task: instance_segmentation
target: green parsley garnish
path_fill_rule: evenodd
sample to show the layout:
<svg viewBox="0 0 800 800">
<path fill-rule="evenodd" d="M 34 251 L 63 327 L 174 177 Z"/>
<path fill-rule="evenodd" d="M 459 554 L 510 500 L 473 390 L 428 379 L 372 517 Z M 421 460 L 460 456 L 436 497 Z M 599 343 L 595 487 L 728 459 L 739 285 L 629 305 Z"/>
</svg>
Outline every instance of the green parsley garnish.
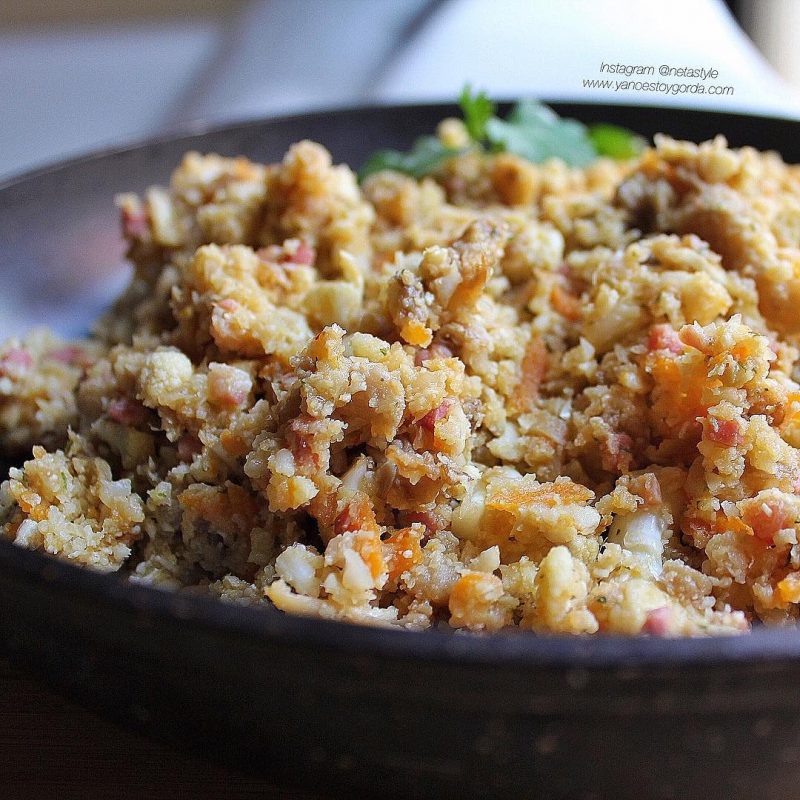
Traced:
<svg viewBox="0 0 800 800">
<path fill-rule="evenodd" d="M 418 138 L 408 153 L 388 149 L 377 151 L 370 156 L 359 172 L 359 179 L 363 181 L 370 174 L 383 170 L 393 170 L 418 178 L 433 173 L 448 159 L 471 148 L 492 152 L 510 152 L 535 163 L 556 157 L 574 167 L 583 167 L 602 156 L 618 159 L 629 159 L 642 151 L 646 141 L 624 127 L 603 123 L 587 126 L 577 120 L 559 117 L 552 109 L 531 99 L 518 102 L 505 119 L 498 117 L 495 103 L 483 91 L 475 93 L 468 83 L 462 91 L 459 101 L 470 143 L 466 148 L 449 148 L 434 135 Z"/>
<path fill-rule="evenodd" d="M 646 147 L 646 141 L 625 128 L 605 123 L 599 123 L 589 127 L 588 132 L 589 137 L 598 155 L 621 160 L 635 157 Z"/>
<path fill-rule="evenodd" d="M 384 170 L 391 170 L 409 175 L 416 178 L 421 178 L 435 171 L 445 160 L 462 152 L 458 149 L 447 148 L 436 136 L 426 136 L 417 139 L 412 148 L 408 153 L 387 149 L 377 151 L 370 156 L 359 171 L 359 178 L 362 182 L 369 174 Z"/>
<path fill-rule="evenodd" d="M 597 154 L 588 135 L 586 126 L 576 120 L 563 119 L 548 107 L 531 100 L 523 100 L 512 109 L 506 120 L 494 117 L 487 122 L 487 137 L 493 149 L 514 153 L 536 164 L 556 156 L 570 165 L 580 167 L 585 166 L 597 158 Z"/>
<path fill-rule="evenodd" d="M 487 137 L 487 125 L 491 119 L 495 117 L 496 111 L 496 104 L 491 101 L 486 93 L 481 91 L 473 96 L 470 84 L 465 84 L 459 99 L 459 103 L 464 119 L 465 126 L 472 140 L 476 142 L 483 142 Z"/>
</svg>

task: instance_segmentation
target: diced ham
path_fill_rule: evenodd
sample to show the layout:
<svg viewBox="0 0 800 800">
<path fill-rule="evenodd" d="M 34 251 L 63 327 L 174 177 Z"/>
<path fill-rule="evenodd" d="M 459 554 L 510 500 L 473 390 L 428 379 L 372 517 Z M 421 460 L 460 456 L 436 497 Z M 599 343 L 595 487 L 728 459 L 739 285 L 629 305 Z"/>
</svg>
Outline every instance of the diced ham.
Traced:
<svg viewBox="0 0 800 800">
<path fill-rule="evenodd" d="M 626 472 L 630 469 L 633 458 L 632 450 L 634 442 L 630 435 L 623 432 L 609 434 L 607 438 L 600 442 L 600 448 L 601 462 L 603 469 L 612 472 Z"/>
<path fill-rule="evenodd" d="M 68 345 L 49 352 L 45 355 L 48 358 L 70 366 L 78 366 L 82 368 L 87 368 L 92 364 L 92 360 L 83 349 L 75 345 Z"/>
<path fill-rule="evenodd" d="M 252 380 L 249 374 L 243 370 L 229 365 L 213 363 L 209 366 L 208 381 L 208 391 L 209 401 L 216 406 L 231 409 L 238 408 L 244 404 L 252 388 Z"/>
<path fill-rule="evenodd" d="M 647 346 L 649 351 L 665 350 L 677 355 L 683 353 L 683 345 L 677 332 L 667 324 L 660 324 L 652 326 L 648 335 Z"/>
<path fill-rule="evenodd" d="M 149 223 L 146 211 L 142 209 L 135 211 L 127 207 L 123 207 L 121 214 L 121 223 L 124 236 L 131 239 L 144 237 L 149 232 Z"/>
<path fill-rule="evenodd" d="M 314 423 L 309 416 L 301 416 L 291 422 L 286 435 L 287 443 L 297 466 L 304 470 L 318 470 L 321 465 L 321 456 L 314 448 L 314 433 L 310 426 Z"/>
<path fill-rule="evenodd" d="M 316 257 L 316 251 L 306 243 L 301 241 L 293 255 L 288 260 L 294 263 L 310 266 L 314 264 Z"/>
<path fill-rule="evenodd" d="M 428 360 L 436 358 L 442 359 L 454 357 L 451 349 L 445 345 L 440 343 L 434 342 L 427 348 L 421 348 L 416 351 L 415 356 L 415 365 L 420 366 Z"/>
<path fill-rule="evenodd" d="M 315 453 L 309 440 L 301 435 L 297 435 L 291 439 L 291 451 L 297 464 L 302 467 L 315 469 L 319 467 L 319 456 Z"/>
<path fill-rule="evenodd" d="M 347 505 L 336 517 L 334 523 L 334 528 L 335 534 L 339 535 L 346 532 L 358 530 L 360 526 L 356 510 L 351 509 L 351 505 Z"/>
<path fill-rule="evenodd" d="M 32 356 L 28 351 L 21 348 L 12 348 L 0 356 L 0 376 L 6 375 L 11 377 L 20 375 L 28 370 L 32 367 L 34 362 Z"/>
<path fill-rule="evenodd" d="M 110 419 L 123 425 L 134 426 L 142 423 L 146 418 L 147 410 L 139 401 L 129 399 L 128 397 L 123 397 L 110 401 L 107 412 Z"/>
<path fill-rule="evenodd" d="M 425 526 L 429 532 L 435 532 L 440 529 L 441 525 L 436 515 L 431 511 L 405 511 L 401 515 L 404 524 L 410 526 L 414 523 L 419 523 Z"/>
<path fill-rule="evenodd" d="M 187 462 L 192 461 L 193 457 L 202 450 L 202 444 L 196 435 L 188 433 L 180 437 L 177 443 L 177 448 L 178 456 L 182 462 Z"/>
<path fill-rule="evenodd" d="M 709 415 L 705 429 L 705 438 L 708 440 L 726 447 L 739 447 L 743 442 L 743 436 L 738 423 L 734 420 L 719 419 Z"/>
<path fill-rule="evenodd" d="M 663 499 L 659 481 L 653 473 L 646 473 L 632 479 L 630 483 L 630 488 L 644 500 L 645 506 L 659 506 L 663 503 Z"/>
<path fill-rule="evenodd" d="M 316 259 L 316 250 L 302 240 L 297 246 L 294 252 L 287 251 L 286 246 L 272 245 L 260 248 L 256 251 L 257 255 L 264 261 L 274 264 L 290 264 L 312 266 Z"/>
<path fill-rule="evenodd" d="M 357 492 L 337 516 L 334 522 L 334 531 L 336 535 L 354 531 L 369 531 L 374 532 L 379 530 L 373 508 L 369 499 L 365 494 Z"/>
<path fill-rule="evenodd" d="M 232 312 L 237 310 L 239 307 L 239 303 L 231 298 L 226 298 L 216 303 L 216 306 L 226 311 Z"/>
<path fill-rule="evenodd" d="M 273 244 L 257 249 L 256 254 L 262 261 L 276 264 L 286 259 L 286 255 L 282 247 L 278 245 Z"/>
<path fill-rule="evenodd" d="M 772 544 L 775 536 L 779 531 L 787 527 L 791 527 L 792 517 L 781 501 L 772 499 L 759 504 L 749 505 L 742 514 L 743 521 L 751 527 L 755 536 L 762 541 Z"/>
<path fill-rule="evenodd" d="M 645 622 L 642 628 L 642 632 L 657 636 L 664 636 L 670 633 L 672 626 L 672 622 L 673 616 L 672 611 L 667 605 L 659 608 L 653 609 L 647 612 Z"/>
<path fill-rule="evenodd" d="M 51 351 L 46 354 L 47 358 L 69 365 L 75 364 L 81 352 L 76 346 L 66 346 L 61 348 Z"/>
<path fill-rule="evenodd" d="M 419 426 L 434 433 L 436 423 L 447 416 L 455 401 L 451 398 L 447 398 L 438 406 L 424 416 L 419 421 Z"/>
</svg>

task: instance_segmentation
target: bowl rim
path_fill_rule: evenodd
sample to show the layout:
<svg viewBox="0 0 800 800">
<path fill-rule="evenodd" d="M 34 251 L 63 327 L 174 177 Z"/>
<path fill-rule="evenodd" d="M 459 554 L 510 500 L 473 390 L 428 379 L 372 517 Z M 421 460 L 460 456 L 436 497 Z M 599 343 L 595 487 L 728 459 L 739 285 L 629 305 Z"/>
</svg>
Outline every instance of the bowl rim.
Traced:
<svg viewBox="0 0 800 800">
<path fill-rule="evenodd" d="M 0 582 L 7 581 L 54 593 L 60 600 L 71 599 L 163 623 L 187 625 L 225 636 L 244 637 L 261 644 L 290 646 L 318 652 L 323 650 L 370 658 L 385 658 L 466 665 L 608 669 L 626 669 L 651 666 L 684 668 L 800 660 L 800 628 L 759 626 L 744 635 L 666 638 L 646 636 L 541 634 L 512 628 L 490 633 L 457 632 L 438 628 L 419 630 L 367 625 L 284 613 L 270 605 L 255 606 L 220 600 L 212 596 L 133 583 L 116 573 L 103 573 L 70 563 L 49 554 L 29 550 L 0 539 Z"/>
<path fill-rule="evenodd" d="M 118 574 L 93 571 L 45 553 L 26 550 L 0 538 L 0 580 L 47 587 L 66 596 L 102 604 L 111 609 L 142 614 L 167 623 L 193 625 L 222 634 L 255 638 L 261 642 L 372 657 L 468 665 L 537 667 L 626 668 L 644 666 L 685 667 L 799 660 L 800 656 L 800 626 L 769 628 L 760 625 L 745 635 L 667 638 L 645 636 L 541 634 L 513 629 L 490 633 L 465 633 L 435 628 L 422 631 L 366 625 L 287 614 L 267 604 L 257 607 L 222 601 L 209 595 L 163 589 L 127 581 Z M 208 134 L 296 122 L 316 117 L 417 111 L 451 113 L 457 106 L 453 103 L 366 104 L 255 118 L 194 122 L 154 136 L 140 137 L 44 164 L 22 172 L 0 177 L 0 192 L 57 171 L 147 148 Z M 795 118 L 721 110 L 548 99 L 543 102 L 571 113 L 582 110 L 640 109 L 654 112 L 709 116 L 785 124 L 799 124 Z"/>
<path fill-rule="evenodd" d="M 262 128 L 266 125 L 277 125 L 303 121 L 310 117 L 331 118 L 349 115 L 401 112 L 405 113 L 441 111 L 442 115 L 460 111 L 457 102 L 437 101 L 408 102 L 389 102 L 383 103 L 369 102 L 335 106 L 315 106 L 305 110 L 262 116 L 257 115 L 201 118 L 168 127 L 159 133 L 126 136 L 77 152 L 49 159 L 19 171 L 0 174 L 0 193 L 18 184 L 56 171 L 154 146 L 173 143 L 198 136 L 219 134 L 228 131 Z M 553 108 L 560 114 L 571 114 L 583 110 L 624 111 L 639 110 L 649 113 L 663 113 L 701 117 L 711 116 L 742 121 L 752 119 L 767 123 L 800 124 L 800 116 L 783 116 L 767 113 L 712 108 L 677 106 L 661 106 L 631 102 L 598 102 L 577 98 L 562 97 L 558 98 L 535 98 L 540 102 Z M 499 111 L 505 112 L 521 98 L 495 98 Z"/>
</svg>

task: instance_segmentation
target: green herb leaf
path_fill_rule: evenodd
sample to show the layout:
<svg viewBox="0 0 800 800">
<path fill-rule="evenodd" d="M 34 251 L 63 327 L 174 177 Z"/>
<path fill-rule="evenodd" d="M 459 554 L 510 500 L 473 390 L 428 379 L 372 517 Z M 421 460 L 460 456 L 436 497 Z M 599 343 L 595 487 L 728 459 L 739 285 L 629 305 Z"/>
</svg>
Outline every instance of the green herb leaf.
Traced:
<svg viewBox="0 0 800 800">
<path fill-rule="evenodd" d="M 589 137 L 598 156 L 606 156 L 616 159 L 624 159 L 633 158 L 641 152 L 646 145 L 646 141 L 629 130 L 615 125 L 604 123 L 599 123 L 589 127 Z"/>
<path fill-rule="evenodd" d="M 459 100 L 467 130 L 472 140 L 494 152 L 511 152 L 537 164 L 555 157 L 574 167 L 585 167 L 600 156 L 622 159 L 633 158 L 646 146 L 645 140 L 628 130 L 615 125 L 601 123 L 588 127 L 576 120 L 559 117 L 552 109 L 532 100 L 524 100 L 518 103 L 505 120 L 496 116 L 496 106 L 483 91 L 475 93 L 468 83 L 462 91 Z M 379 150 L 368 159 L 359 172 L 359 180 L 363 181 L 370 174 L 387 169 L 398 171 L 418 179 L 435 172 L 446 160 L 465 151 L 447 147 L 436 136 L 426 136 L 418 139 L 409 153 L 392 150 Z"/>
<path fill-rule="evenodd" d="M 598 157 L 585 125 L 575 120 L 561 118 L 548 107 L 533 101 L 525 100 L 517 104 L 505 121 L 494 116 L 486 123 L 487 138 L 495 148 L 514 153 L 534 163 L 542 162 L 556 156 L 572 166 L 581 167 L 587 165 Z"/>
<path fill-rule="evenodd" d="M 459 150 L 446 147 L 436 136 L 427 136 L 417 139 L 411 151 L 407 153 L 388 149 L 375 151 L 364 164 L 359 172 L 359 180 L 363 181 L 369 175 L 382 170 L 394 170 L 416 178 L 420 178 L 434 171 L 449 158 L 459 153 Z"/>
<path fill-rule="evenodd" d="M 496 106 L 485 92 L 481 91 L 476 94 L 472 93 L 471 84 L 465 84 L 459 99 L 459 104 L 464 118 L 464 122 L 471 139 L 476 142 L 483 142 L 487 136 L 487 124 L 494 116 L 496 112 Z"/>
</svg>

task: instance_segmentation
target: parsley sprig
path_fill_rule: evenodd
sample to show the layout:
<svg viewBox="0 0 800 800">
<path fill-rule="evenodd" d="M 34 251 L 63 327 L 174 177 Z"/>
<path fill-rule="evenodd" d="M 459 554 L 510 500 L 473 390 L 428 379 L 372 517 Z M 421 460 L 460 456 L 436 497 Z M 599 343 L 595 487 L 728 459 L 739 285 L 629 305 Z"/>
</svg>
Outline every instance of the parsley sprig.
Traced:
<svg viewBox="0 0 800 800">
<path fill-rule="evenodd" d="M 448 147 L 435 136 L 425 136 L 417 139 L 409 152 L 405 153 L 396 150 L 386 149 L 379 150 L 373 153 L 362 166 L 359 172 L 359 179 L 363 181 L 370 174 L 384 170 L 392 170 L 406 174 L 418 179 L 435 171 L 449 158 L 460 153 L 461 149 Z"/>
<path fill-rule="evenodd" d="M 374 172 L 389 169 L 420 178 L 436 171 L 450 158 L 472 148 L 490 152 L 510 152 L 536 163 L 555 157 L 572 166 L 583 167 L 602 156 L 618 159 L 632 158 L 647 144 L 643 139 L 625 128 L 605 123 L 587 126 L 577 120 L 560 117 L 549 107 L 532 100 L 523 100 L 516 104 L 505 119 L 498 116 L 496 104 L 482 91 L 475 93 L 467 84 L 458 98 L 470 142 L 465 148 L 450 148 L 434 135 L 418 138 L 410 151 L 405 153 L 389 149 L 379 150 L 369 157 L 358 174 L 361 181 Z"/>
</svg>

